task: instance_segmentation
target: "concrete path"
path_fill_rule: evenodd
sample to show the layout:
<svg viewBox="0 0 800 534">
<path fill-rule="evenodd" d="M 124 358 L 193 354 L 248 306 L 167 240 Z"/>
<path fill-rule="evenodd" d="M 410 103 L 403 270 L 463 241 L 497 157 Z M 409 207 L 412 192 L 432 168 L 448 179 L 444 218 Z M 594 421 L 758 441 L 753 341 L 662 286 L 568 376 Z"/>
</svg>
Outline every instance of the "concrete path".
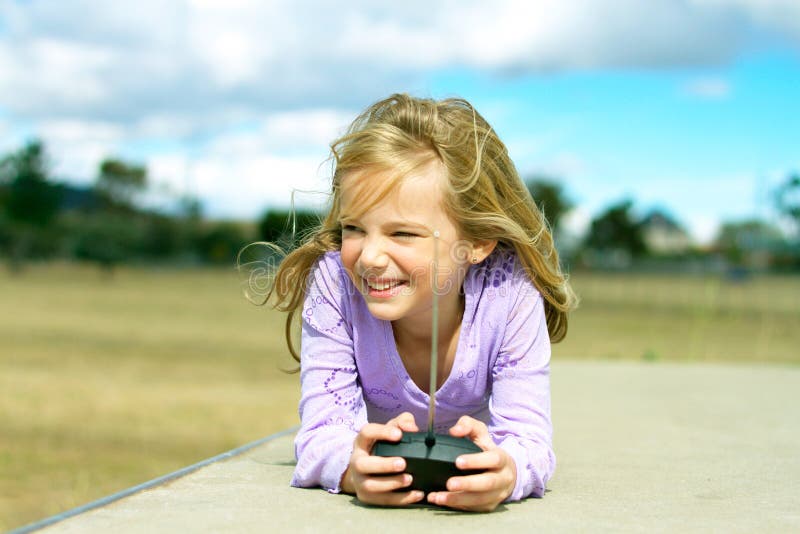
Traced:
<svg viewBox="0 0 800 534">
<path fill-rule="evenodd" d="M 579 531 L 584 532 L 800 532 L 800 367 L 693 365 L 564 361 L 553 364 L 553 399 L 559 467 L 545 497 L 503 506 L 493 514 L 463 514 L 426 506 L 403 509 L 384 509 L 361 506 L 350 496 L 288 487 L 293 465 L 292 435 L 277 438 L 235 457 L 203 467 L 189 475 L 57 523 L 44 530 L 49 533 L 126 532 L 418 532 L 489 532 Z"/>
</svg>

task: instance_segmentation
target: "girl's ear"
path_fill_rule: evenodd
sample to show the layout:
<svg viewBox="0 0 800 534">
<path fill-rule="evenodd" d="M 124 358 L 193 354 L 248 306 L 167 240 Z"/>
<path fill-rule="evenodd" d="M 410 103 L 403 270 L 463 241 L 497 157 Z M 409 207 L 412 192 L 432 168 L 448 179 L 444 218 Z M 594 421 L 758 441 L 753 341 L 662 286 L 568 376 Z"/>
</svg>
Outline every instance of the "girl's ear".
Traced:
<svg viewBox="0 0 800 534">
<path fill-rule="evenodd" d="M 472 263 L 476 264 L 482 262 L 487 257 L 488 257 L 497 245 L 497 240 L 484 240 L 473 242 L 472 249 L 472 255 L 470 259 Z"/>
</svg>

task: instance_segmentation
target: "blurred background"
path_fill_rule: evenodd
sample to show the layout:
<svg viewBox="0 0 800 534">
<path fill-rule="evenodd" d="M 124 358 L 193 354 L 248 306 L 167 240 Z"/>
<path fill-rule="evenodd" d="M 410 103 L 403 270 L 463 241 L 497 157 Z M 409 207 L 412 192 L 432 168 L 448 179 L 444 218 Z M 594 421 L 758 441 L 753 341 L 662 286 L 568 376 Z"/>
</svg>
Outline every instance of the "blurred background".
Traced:
<svg viewBox="0 0 800 534">
<path fill-rule="evenodd" d="M 554 347 L 554 367 L 561 358 L 797 365 L 800 358 L 800 4 L 793 0 L 627 0 L 408 2 L 402 4 L 195 0 L 119 2 L 8 0 L 0 4 L 0 334 L 0 528 L 11 528 L 76 506 L 296 424 L 298 381 L 283 340 L 283 318 L 274 311 L 247 303 L 234 264 L 240 247 L 260 239 L 290 246 L 325 208 L 329 178 L 328 147 L 363 107 L 393 92 L 469 99 L 497 130 L 554 230 L 559 251 L 582 300 L 565 342 Z"/>
</svg>

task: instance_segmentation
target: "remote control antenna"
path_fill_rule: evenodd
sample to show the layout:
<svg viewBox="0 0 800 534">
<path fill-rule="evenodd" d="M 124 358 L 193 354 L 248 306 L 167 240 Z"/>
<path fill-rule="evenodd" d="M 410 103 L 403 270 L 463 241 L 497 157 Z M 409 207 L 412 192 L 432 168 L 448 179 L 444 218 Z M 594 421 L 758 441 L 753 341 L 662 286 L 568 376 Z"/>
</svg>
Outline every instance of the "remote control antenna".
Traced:
<svg viewBox="0 0 800 534">
<path fill-rule="evenodd" d="M 434 431 L 435 403 L 435 397 L 438 366 L 438 242 L 440 234 L 438 230 L 433 232 L 433 241 L 434 247 L 432 269 L 432 332 L 431 351 L 430 374 L 429 399 L 429 412 L 427 434 L 425 440 L 426 447 L 433 447 L 436 442 Z"/>
</svg>

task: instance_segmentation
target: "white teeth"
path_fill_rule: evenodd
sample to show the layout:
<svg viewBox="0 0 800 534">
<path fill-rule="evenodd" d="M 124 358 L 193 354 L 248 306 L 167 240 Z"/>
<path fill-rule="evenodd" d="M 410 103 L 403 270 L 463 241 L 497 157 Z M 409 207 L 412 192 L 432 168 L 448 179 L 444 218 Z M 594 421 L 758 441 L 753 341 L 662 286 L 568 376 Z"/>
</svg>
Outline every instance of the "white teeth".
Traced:
<svg viewBox="0 0 800 534">
<path fill-rule="evenodd" d="M 392 282 L 388 283 L 370 283 L 369 285 L 372 289 L 379 290 L 384 290 L 392 287 L 399 284 L 397 283 L 399 282 Z"/>
</svg>

